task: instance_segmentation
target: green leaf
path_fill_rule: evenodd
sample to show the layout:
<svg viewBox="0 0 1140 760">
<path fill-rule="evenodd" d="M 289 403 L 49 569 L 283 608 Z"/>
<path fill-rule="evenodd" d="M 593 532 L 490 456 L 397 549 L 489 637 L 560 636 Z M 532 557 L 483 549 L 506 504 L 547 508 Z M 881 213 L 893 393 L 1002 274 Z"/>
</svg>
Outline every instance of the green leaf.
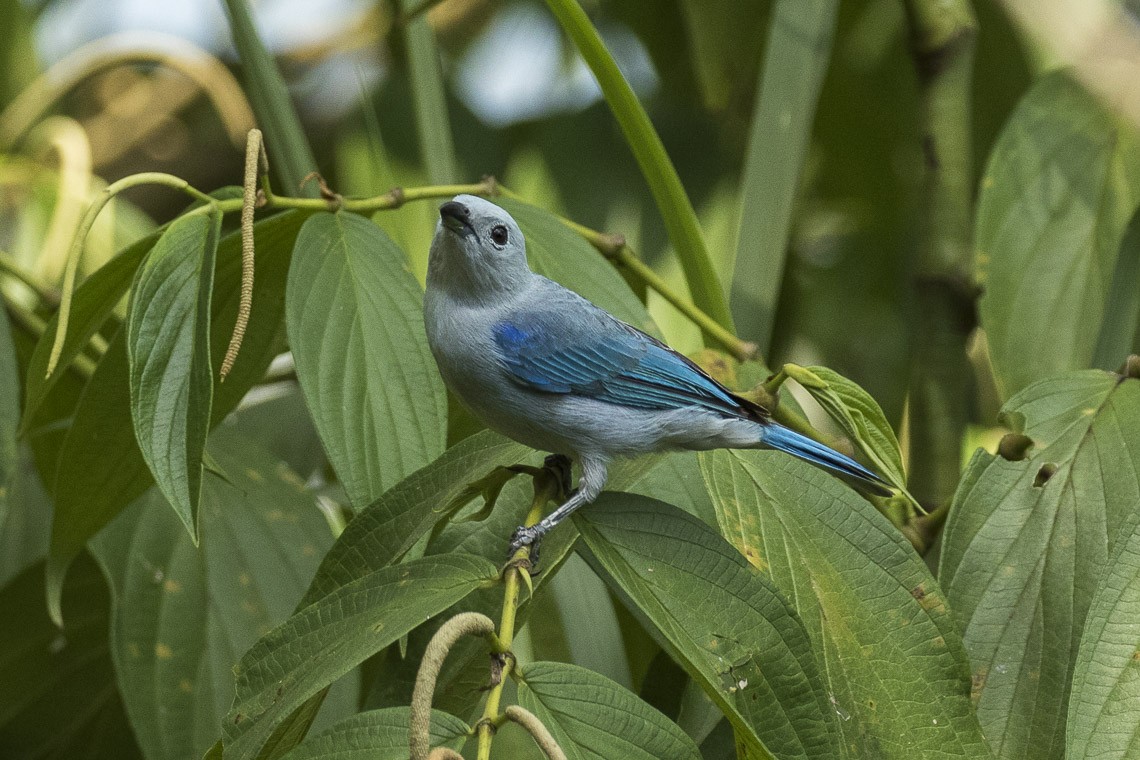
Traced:
<svg viewBox="0 0 1140 760">
<path fill-rule="evenodd" d="M 758 85 L 740 194 L 740 217 L 737 237 L 731 303 L 739 335 L 756 342 L 762 355 L 768 354 L 783 278 L 784 262 L 789 246 L 793 206 L 800 189 L 800 179 L 811 136 L 816 106 L 829 61 L 839 4 L 838 0 L 780 0 L 774 4 L 761 76 Z"/>
<path fill-rule="evenodd" d="M 447 514 L 447 508 L 458 497 L 464 494 L 468 484 L 481 478 L 497 466 L 522 462 L 532 450 L 489 431 L 485 431 L 468 438 L 450 449 L 435 461 L 399 483 L 350 521 L 322 562 L 301 604 L 310 604 L 366 574 L 396 563 Z"/>
<path fill-rule="evenodd" d="M 859 385 L 826 367 L 812 366 L 798 369 L 807 371 L 819 384 L 808 380 L 802 373 L 797 376 L 790 373 L 840 426 L 846 435 L 875 466 L 876 471 L 894 487 L 905 490 L 906 480 L 899 443 L 893 429 L 876 401 Z"/>
<path fill-rule="evenodd" d="M 109 346 L 82 395 L 61 448 L 55 486 L 55 510 L 48 567 L 48 600 L 53 619 L 60 620 L 59 589 L 69 562 L 98 531 L 153 483 L 130 421 L 129 375 L 124 331 L 120 330 Z M 227 380 L 215 389 L 210 422 L 215 425 L 234 409 L 250 387 L 260 378 L 281 346 L 285 280 L 293 242 L 305 214 L 285 213 L 259 222 L 255 227 L 258 266 L 253 295 L 254 307 L 241 352 Z M 218 248 L 211 322 L 211 344 L 225 346 L 232 331 L 240 297 L 240 233 L 235 232 L 224 238 Z M 215 373 L 223 356 L 213 356 Z"/>
<path fill-rule="evenodd" d="M 1119 367 L 1124 357 L 1140 348 L 1140 330 L 1138 324 L 1140 317 L 1140 289 L 1135 286 L 1140 280 L 1140 209 L 1133 216 L 1123 236 L 1105 305 L 1104 314 L 1112 317 L 1104 320 L 1093 357 L 1093 366 L 1105 369 L 1113 369 Z"/>
<path fill-rule="evenodd" d="M 363 712 L 341 721 L 322 732 L 309 738 L 287 755 L 287 760 L 407 760 L 409 748 L 408 730 L 411 710 L 405 706 Z M 458 750 L 465 740 L 468 727 L 462 720 L 440 710 L 432 710 L 430 728 L 431 744 L 433 748 L 443 746 Z"/>
<path fill-rule="evenodd" d="M 693 517 L 672 506 L 639 496 L 606 494 L 593 506 L 576 514 L 575 521 L 589 549 L 589 561 L 644 622 L 657 640 L 700 684 L 730 720 L 747 750 L 762 757 L 834 758 L 839 752 L 833 719 L 806 629 L 783 595 L 716 533 Z"/>
<path fill-rule="evenodd" d="M 1135 625 L 1140 616 L 1140 512 L 1133 512 L 1116 542 L 1113 555 L 1091 601 L 1074 669 L 1066 735 L 1067 759 L 1098 758 L 1102 760 L 1135 757 L 1140 749 L 1140 666 Z"/>
<path fill-rule="evenodd" d="M 49 378 L 45 375 L 57 327 L 58 313 L 51 316 L 28 364 L 27 372 L 23 429 L 28 430 L 32 419 L 57 381 L 66 375 L 63 371 L 86 349 L 90 340 L 104 325 L 129 289 L 139 265 L 169 225 L 130 244 L 94 272 L 81 283 L 73 294 L 67 332 L 56 369 Z M 211 197 L 220 200 L 242 197 L 242 188 L 226 186 L 211 192 Z M 190 211 L 203 205 L 203 201 L 195 201 L 186 208 Z"/>
<path fill-rule="evenodd" d="M 201 490 L 202 458 L 210 421 L 213 387 L 210 351 L 210 311 L 217 246 L 223 220 L 220 213 L 183 216 L 170 225 L 139 268 L 128 307 L 126 344 L 130 378 L 131 417 L 139 447 L 161 493 L 179 516 L 196 545 L 198 538 L 198 504 Z"/>
<path fill-rule="evenodd" d="M 0 530 L 6 524 L 10 506 L 10 500 L 17 475 L 18 466 L 17 431 L 20 413 L 20 386 L 15 345 L 3 300 L 0 296 Z"/>
<path fill-rule="evenodd" d="M 1001 395 L 1006 399 L 1038 379 L 1063 371 L 1091 367 L 1100 333 L 1125 316 L 1107 312 L 1111 281 L 1121 249 L 1121 237 L 1140 200 L 1140 149 L 1129 128 L 1118 125 L 1107 109 L 1062 72 L 1042 78 L 1021 101 L 996 144 L 982 183 L 975 230 L 977 278 L 984 290 L 979 306 Z M 1115 365 L 1125 356 L 1111 357 Z"/>
<path fill-rule="evenodd" d="M 29 364 L 26 379 L 23 428 L 28 429 L 34 416 L 57 381 L 64 375 L 64 371 L 84 349 L 90 340 L 102 327 L 129 289 L 137 269 L 158 238 L 157 234 L 147 237 L 126 248 L 84 280 L 74 292 L 67 332 L 57 367 L 51 376 L 45 376 L 59 315 L 54 315 L 47 323 L 44 334 L 37 343 Z"/>
<path fill-rule="evenodd" d="M 210 450 L 232 477 L 232 484 L 211 476 L 204 477 L 201 502 L 202 544 L 197 550 L 163 497 L 152 489 L 92 541 L 93 549 L 111 581 L 115 596 L 111 638 L 119 684 L 138 739 L 149 760 L 198 757 L 213 743 L 234 696 L 232 667 L 261 634 L 290 615 L 333 537 L 298 476 L 247 438 L 225 425 L 210 438 Z M 353 694 L 347 706 L 355 708 Z"/>
<path fill-rule="evenodd" d="M 444 451 L 446 434 L 446 400 L 442 383 L 427 346 L 422 317 L 422 294 L 403 253 L 377 225 L 358 215 L 342 212 L 316 214 L 306 222 L 297 238 L 287 289 L 287 326 L 300 384 L 329 458 L 354 506 L 363 508 L 403 478 L 432 461 Z"/>
<path fill-rule="evenodd" d="M 376 652 L 410 632 L 413 628 L 497 577 L 497 568 L 486 560 L 468 555 L 427 557 L 368 573 L 304 608 L 264 636 L 242 658 L 235 670 L 237 697 L 223 725 L 226 758 L 254 758 L 278 725 L 316 693 Z"/>
<path fill-rule="evenodd" d="M 898 531 L 866 501 L 833 477 L 782 453 L 766 451 L 719 451 L 700 454 L 701 464 L 720 522 L 720 531 L 788 597 L 807 629 L 827 690 L 830 713 L 837 716 L 845 758 L 987 757 L 987 749 L 969 701 L 970 673 L 966 653 L 941 591 L 925 565 Z"/>
<path fill-rule="evenodd" d="M 485 430 L 450 449 L 434 462 L 400 482 L 351 520 L 324 558 L 298 609 L 308 606 L 367 574 L 399 562 L 461 502 L 469 497 L 468 484 L 481 479 L 498 466 L 523 461 L 537 462 L 537 456 L 528 448 Z M 507 496 L 498 499 L 499 507 L 495 514 L 518 512 L 518 486 L 513 483 L 506 488 Z M 303 736 L 305 711 L 299 709 L 281 725 Z M 306 710 L 312 712 L 320 705 L 323 695 L 317 694 L 306 703 Z M 502 546 L 494 560 L 499 562 L 505 551 L 509 533 L 501 530 Z M 447 678 L 440 678 L 439 690 L 446 688 Z M 453 654 L 448 661 L 453 664 L 460 658 Z"/>
<path fill-rule="evenodd" d="M 666 717 L 632 693 L 605 677 L 579 666 L 548 662 L 535 662 L 521 668 L 522 682 L 519 687 L 519 704 L 537 716 L 550 731 L 568 758 L 575 760 L 622 758 L 630 760 L 656 760 L 663 757 L 672 760 L 700 760 L 700 753 L 691 739 Z"/>
<path fill-rule="evenodd" d="M 7 511 L 0 510 L 0 587 L 5 584 L 29 565 L 42 559 L 46 553 L 50 538 L 52 501 L 42 484 L 35 468 L 29 445 L 18 447 L 15 474 L 9 494 Z"/>
<path fill-rule="evenodd" d="M 652 333 L 658 332 L 643 303 L 639 300 L 616 270 L 596 249 L 553 214 L 543 209 L 518 201 L 498 197 L 495 202 L 509 212 L 520 226 L 525 238 L 528 260 L 535 271 L 576 292 L 620 319 L 642 330 Z"/>
<path fill-rule="evenodd" d="M 1074 661 L 1091 598 L 1108 559 L 1113 537 L 1140 501 L 1140 381 L 1096 370 L 1070 373 L 1035 383 L 1007 402 L 1002 413 L 1009 424 L 1035 441 L 1028 458 L 1014 462 L 979 451 L 970 465 L 952 506 L 943 538 L 940 576 L 961 626 L 972 663 L 977 715 L 989 742 L 1002 757 L 1062 757 L 1065 744 L 1064 728 Z"/>
<path fill-rule="evenodd" d="M 0 608 L 4 615 L 0 627 L 0 756 L 25 760 L 68 758 L 141 758 L 115 684 L 115 676 L 108 648 L 109 596 L 96 564 L 85 554 L 80 558 L 63 591 L 70 612 L 68 628 L 60 632 L 48 617 L 43 606 L 43 564 L 32 565 L 0 591 Z"/>
</svg>

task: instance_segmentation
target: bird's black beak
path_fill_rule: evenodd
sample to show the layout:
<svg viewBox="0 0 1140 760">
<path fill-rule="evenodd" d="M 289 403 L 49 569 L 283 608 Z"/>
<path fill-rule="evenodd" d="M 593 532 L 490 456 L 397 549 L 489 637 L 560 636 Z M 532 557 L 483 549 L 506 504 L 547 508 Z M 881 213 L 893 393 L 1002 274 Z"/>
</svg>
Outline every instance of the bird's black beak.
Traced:
<svg viewBox="0 0 1140 760">
<path fill-rule="evenodd" d="M 462 237 L 468 234 L 475 235 L 475 230 L 471 221 L 471 213 L 469 208 L 462 203 L 455 201 L 449 201 L 440 207 L 439 212 L 443 226 Z"/>
</svg>

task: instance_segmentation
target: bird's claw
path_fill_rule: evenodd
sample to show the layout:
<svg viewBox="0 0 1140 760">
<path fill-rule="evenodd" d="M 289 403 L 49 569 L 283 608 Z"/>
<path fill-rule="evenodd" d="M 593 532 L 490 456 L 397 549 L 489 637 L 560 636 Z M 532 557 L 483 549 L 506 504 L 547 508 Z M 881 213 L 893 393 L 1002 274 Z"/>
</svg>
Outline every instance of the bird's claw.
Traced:
<svg viewBox="0 0 1140 760">
<path fill-rule="evenodd" d="M 539 553 L 539 546 L 543 533 L 537 526 L 520 526 L 513 533 L 510 541 L 508 557 L 512 559 L 518 550 L 524 547 L 530 547 L 528 560 L 532 570 L 537 566 Z"/>
</svg>

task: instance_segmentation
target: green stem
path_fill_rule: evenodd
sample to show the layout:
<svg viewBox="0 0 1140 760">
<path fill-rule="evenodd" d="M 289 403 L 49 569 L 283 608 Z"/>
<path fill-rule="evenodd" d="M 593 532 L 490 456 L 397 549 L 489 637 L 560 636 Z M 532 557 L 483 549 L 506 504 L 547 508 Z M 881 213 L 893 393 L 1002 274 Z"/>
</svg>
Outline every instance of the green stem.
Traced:
<svg viewBox="0 0 1140 760">
<path fill-rule="evenodd" d="M 513 640 L 522 578 L 522 574 L 529 572 L 530 547 L 524 546 L 516 551 L 508 563 L 505 573 L 504 596 L 500 624 L 498 630 L 498 646 L 493 649 L 498 654 L 507 654 L 512 658 L 511 667 L 515 666 L 510 651 Z M 502 720 L 499 710 L 505 678 L 492 686 L 485 705 L 482 718 L 477 725 L 478 747 L 477 760 L 489 760 L 494 729 Z M 524 523 L 528 527 L 540 522 L 545 504 L 557 495 L 558 480 L 547 473 L 541 473 L 535 477 L 535 492 L 531 507 Z"/>
<path fill-rule="evenodd" d="M 694 303 L 718 324 L 730 331 L 734 330 L 732 317 L 721 285 L 711 262 L 695 211 L 652 123 L 586 14 L 576 0 L 545 0 L 547 4 L 592 71 L 639 165 L 653 196 L 684 271 Z"/>
<path fill-rule="evenodd" d="M 977 291 L 972 278 L 972 225 L 973 181 L 970 130 L 971 92 L 976 22 L 968 0 L 905 0 L 913 54 L 921 88 L 923 143 L 926 165 L 925 192 L 920 245 L 915 269 L 916 297 L 916 323 L 909 398 L 910 490 L 923 506 L 935 510 L 951 500 L 959 479 L 961 446 L 970 410 L 972 376 L 965 345 L 974 325 L 974 308 Z"/>
<path fill-rule="evenodd" d="M 282 184 L 291 191 L 311 196 L 316 196 L 316 187 L 301 187 L 305 177 L 318 168 L 283 79 L 272 58 L 259 37 L 246 0 L 224 0 L 231 27 L 233 39 L 241 60 L 243 78 L 258 125 L 265 134 L 265 142 L 274 154 L 274 169 Z"/>
</svg>

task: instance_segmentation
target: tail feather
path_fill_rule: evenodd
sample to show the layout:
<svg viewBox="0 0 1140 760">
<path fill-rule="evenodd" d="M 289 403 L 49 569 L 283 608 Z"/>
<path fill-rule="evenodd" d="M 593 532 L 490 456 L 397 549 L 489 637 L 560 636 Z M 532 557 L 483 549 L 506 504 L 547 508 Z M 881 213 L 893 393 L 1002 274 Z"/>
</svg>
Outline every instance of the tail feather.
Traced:
<svg viewBox="0 0 1140 760">
<path fill-rule="evenodd" d="M 852 459 L 822 444 L 778 424 L 771 423 L 764 426 L 764 432 L 761 440 L 763 445 L 792 455 L 852 481 L 863 490 L 879 496 L 889 496 L 893 493 L 886 482 L 879 476 Z"/>
</svg>

